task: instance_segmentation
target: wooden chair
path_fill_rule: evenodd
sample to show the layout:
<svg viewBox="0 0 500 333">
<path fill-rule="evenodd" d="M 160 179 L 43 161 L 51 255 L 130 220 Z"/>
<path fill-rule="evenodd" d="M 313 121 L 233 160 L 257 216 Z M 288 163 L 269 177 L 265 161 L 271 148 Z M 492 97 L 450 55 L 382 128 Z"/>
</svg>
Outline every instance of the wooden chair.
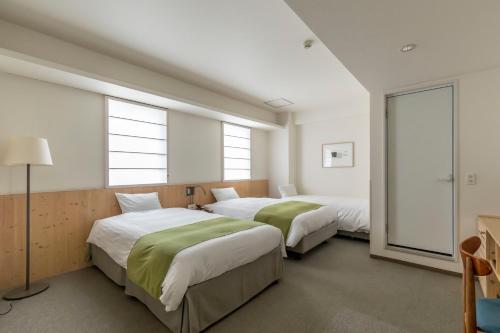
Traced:
<svg viewBox="0 0 500 333">
<path fill-rule="evenodd" d="M 475 276 L 486 276 L 492 273 L 492 268 L 488 261 L 474 255 L 481 245 L 480 237 L 474 236 L 463 241 L 460 245 L 460 252 L 463 264 L 463 315 L 464 333 L 474 333 L 478 331 L 478 328 L 485 332 L 492 333 L 500 332 L 500 299 L 480 299 L 476 305 L 475 284 Z"/>
</svg>

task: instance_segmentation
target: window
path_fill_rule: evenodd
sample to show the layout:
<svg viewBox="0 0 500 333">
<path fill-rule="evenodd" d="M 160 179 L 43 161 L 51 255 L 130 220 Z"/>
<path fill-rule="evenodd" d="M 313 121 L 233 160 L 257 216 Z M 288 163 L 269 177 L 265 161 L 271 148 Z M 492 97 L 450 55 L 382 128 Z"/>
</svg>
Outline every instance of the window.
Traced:
<svg viewBox="0 0 500 333">
<path fill-rule="evenodd" d="M 250 128 L 224 123 L 223 124 L 223 138 L 224 160 L 224 171 L 223 180 L 243 180 L 251 178 L 251 132 Z"/>
<path fill-rule="evenodd" d="M 108 159 L 107 182 L 108 186 L 138 185 L 167 183 L 167 112 L 161 109 L 131 102 L 111 98 L 107 98 L 107 149 Z"/>
</svg>

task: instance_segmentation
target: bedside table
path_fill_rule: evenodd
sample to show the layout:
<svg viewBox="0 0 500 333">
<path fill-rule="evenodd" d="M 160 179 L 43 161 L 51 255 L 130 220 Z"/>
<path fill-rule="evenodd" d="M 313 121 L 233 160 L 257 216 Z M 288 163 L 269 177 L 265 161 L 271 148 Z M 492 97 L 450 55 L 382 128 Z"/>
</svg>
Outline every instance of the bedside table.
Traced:
<svg viewBox="0 0 500 333">
<path fill-rule="evenodd" d="M 202 206 L 195 204 L 190 204 L 186 207 L 189 209 L 194 210 L 201 210 L 209 213 L 213 213 L 213 210 L 210 209 L 203 206 Z"/>
<path fill-rule="evenodd" d="M 201 209 L 202 210 L 209 213 L 213 213 L 213 210 L 203 206 Z"/>
</svg>

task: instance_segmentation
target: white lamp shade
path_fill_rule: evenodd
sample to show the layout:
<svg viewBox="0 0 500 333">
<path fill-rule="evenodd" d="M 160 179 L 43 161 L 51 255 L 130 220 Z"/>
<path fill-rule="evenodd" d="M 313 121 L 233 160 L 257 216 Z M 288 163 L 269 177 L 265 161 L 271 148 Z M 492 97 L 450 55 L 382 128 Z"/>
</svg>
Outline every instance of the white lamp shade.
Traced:
<svg viewBox="0 0 500 333">
<path fill-rule="evenodd" d="M 7 145 L 7 150 L 3 161 L 5 165 L 13 166 L 14 165 L 24 165 L 28 164 L 35 165 L 51 165 L 53 164 L 47 140 L 45 138 L 25 137 L 21 137 L 17 138 L 12 138 Z"/>
</svg>

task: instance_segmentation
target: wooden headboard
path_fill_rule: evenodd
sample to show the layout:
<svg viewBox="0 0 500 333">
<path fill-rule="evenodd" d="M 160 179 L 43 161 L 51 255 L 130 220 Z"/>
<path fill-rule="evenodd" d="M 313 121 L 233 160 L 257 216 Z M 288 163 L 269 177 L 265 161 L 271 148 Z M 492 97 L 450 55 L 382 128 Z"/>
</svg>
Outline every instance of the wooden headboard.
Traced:
<svg viewBox="0 0 500 333">
<path fill-rule="evenodd" d="M 120 209 L 115 197 L 114 192 L 133 193 L 158 192 L 162 207 L 186 207 L 189 202 L 189 198 L 185 196 L 185 187 L 192 184 L 173 185 L 104 189 L 33 193 L 31 197 L 31 277 L 32 281 L 87 267 L 91 264 L 86 257 L 88 249 L 86 241 L 94 220 L 120 214 Z M 24 280 L 25 250 L 25 196 L 21 194 L 0 196 L 0 289 L 21 285 Z M 195 203 L 205 204 L 214 202 L 214 198 L 210 192 L 210 188 L 225 187 L 234 187 L 242 197 L 264 197 L 268 195 L 268 180 L 253 180 L 249 181 L 206 183 L 198 183 L 206 189 L 206 195 L 198 188 L 195 192 Z"/>
</svg>

